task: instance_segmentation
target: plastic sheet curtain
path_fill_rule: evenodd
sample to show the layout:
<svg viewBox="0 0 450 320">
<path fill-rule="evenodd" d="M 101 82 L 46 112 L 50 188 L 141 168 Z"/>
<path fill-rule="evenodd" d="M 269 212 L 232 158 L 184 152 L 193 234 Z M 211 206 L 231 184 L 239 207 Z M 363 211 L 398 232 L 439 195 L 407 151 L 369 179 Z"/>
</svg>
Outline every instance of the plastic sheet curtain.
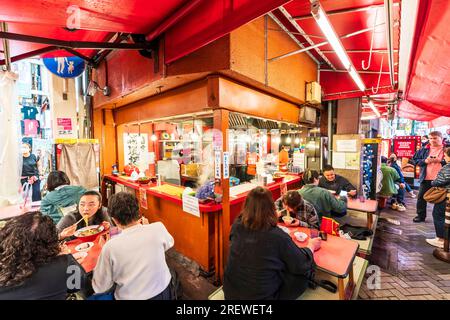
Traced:
<svg viewBox="0 0 450 320">
<path fill-rule="evenodd" d="M 13 73 L 0 71 L 0 207 L 16 204 L 21 202 L 21 195 L 19 191 L 20 187 L 20 179 L 22 167 L 21 143 L 20 136 L 20 118 L 19 109 L 17 106 L 18 99 L 15 80 L 18 78 L 18 75 Z"/>
</svg>

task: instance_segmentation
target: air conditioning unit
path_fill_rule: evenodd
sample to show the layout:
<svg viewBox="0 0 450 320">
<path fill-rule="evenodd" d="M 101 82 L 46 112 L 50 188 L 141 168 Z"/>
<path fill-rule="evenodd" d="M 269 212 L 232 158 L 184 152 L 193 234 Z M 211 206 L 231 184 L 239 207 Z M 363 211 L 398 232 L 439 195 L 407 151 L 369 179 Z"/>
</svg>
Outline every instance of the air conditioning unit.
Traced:
<svg viewBox="0 0 450 320">
<path fill-rule="evenodd" d="M 315 124 L 317 121 L 317 111 L 315 108 L 306 106 L 304 106 L 300 108 L 299 121 L 301 123 Z"/>
<path fill-rule="evenodd" d="M 316 104 L 320 104 L 321 102 L 321 87 L 319 83 L 315 82 L 308 82 L 306 85 L 306 101 L 307 103 Z"/>
</svg>

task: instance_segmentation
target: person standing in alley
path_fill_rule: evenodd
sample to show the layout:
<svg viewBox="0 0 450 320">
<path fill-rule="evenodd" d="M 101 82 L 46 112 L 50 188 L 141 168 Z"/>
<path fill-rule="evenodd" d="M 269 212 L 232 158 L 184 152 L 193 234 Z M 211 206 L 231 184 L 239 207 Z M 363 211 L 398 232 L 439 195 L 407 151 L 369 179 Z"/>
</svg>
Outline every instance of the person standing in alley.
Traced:
<svg viewBox="0 0 450 320">
<path fill-rule="evenodd" d="M 434 131 L 429 134 L 429 143 L 424 145 L 414 156 L 413 159 L 414 164 L 419 166 L 421 170 L 419 180 L 420 186 L 417 198 L 417 216 L 412 220 L 417 223 L 424 222 L 427 214 L 427 203 L 422 196 L 432 187 L 431 182 L 436 179 L 438 173 L 445 164 L 444 155 L 444 148 L 442 134 L 438 131 Z"/>
</svg>

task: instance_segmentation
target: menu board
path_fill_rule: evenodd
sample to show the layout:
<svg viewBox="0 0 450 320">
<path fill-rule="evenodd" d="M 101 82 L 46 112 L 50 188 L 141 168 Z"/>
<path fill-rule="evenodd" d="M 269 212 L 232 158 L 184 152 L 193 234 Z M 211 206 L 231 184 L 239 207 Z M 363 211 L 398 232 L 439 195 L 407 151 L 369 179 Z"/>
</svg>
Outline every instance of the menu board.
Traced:
<svg viewBox="0 0 450 320">
<path fill-rule="evenodd" d="M 415 139 L 406 139 L 402 140 L 398 139 L 394 139 L 393 141 L 394 145 L 394 153 L 398 156 L 396 157 L 401 158 L 405 157 L 408 158 L 412 158 L 416 150 L 416 143 Z"/>
</svg>

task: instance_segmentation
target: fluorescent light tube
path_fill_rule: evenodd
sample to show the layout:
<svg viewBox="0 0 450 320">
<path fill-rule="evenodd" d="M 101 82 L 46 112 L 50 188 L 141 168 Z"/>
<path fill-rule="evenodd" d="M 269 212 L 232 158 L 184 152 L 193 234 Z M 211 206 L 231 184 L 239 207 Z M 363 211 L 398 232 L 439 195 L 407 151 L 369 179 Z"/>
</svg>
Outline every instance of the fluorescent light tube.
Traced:
<svg viewBox="0 0 450 320">
<path fill-rule="evenodd" d="M 364 83 L 363 83 L 361 78 L 354 68 L 352 65 L 349 71 L 350 75 L 355 83 L 356 83 L 359 89 L 364 92 L 365 91 L 365 87 Z"/>
<path fill-rule="evenodd" d="M 381 115 L 377 108 L 375 106 L 372 100 L 369 100 L 368 104 L 369 106 L 373 111 L 376 115 L 377 117 L 381 117 Z"/>
<path fill-rule="evenodd" d="M 332 47 L 339 58 L 345 69 L 348 70 L 351 64 L 351 63 L 340 41 L 330 23 L 328 19 L 326 14 L 320 6 L 317 13 L 313 15 L 316 21 Z"/>
</svg>

